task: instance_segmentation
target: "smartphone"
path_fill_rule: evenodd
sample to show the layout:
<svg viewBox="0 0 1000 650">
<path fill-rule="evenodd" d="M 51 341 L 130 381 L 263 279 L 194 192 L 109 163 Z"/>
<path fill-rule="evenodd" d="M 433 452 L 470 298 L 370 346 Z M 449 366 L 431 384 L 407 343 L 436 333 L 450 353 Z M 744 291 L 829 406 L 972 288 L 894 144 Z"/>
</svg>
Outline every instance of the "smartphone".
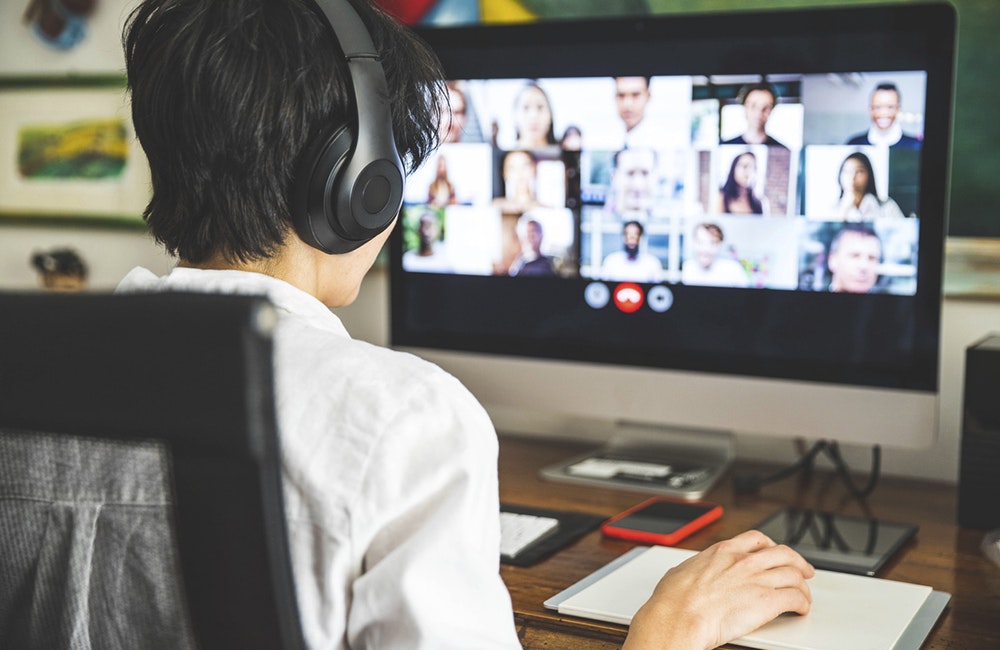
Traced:
<svg viewBox="0 0 1000 650">
<path fill-rule="evenodd" d="M 675 545 L 683 539 L 721 517 L 723 510 L 721 506 L 702 502 L 682 501 L 665 497 L 653 497 L 607 520 L 601 527 L 602 533 L 608 536 L 643 543 L 667 546 Z"/>
</svg>

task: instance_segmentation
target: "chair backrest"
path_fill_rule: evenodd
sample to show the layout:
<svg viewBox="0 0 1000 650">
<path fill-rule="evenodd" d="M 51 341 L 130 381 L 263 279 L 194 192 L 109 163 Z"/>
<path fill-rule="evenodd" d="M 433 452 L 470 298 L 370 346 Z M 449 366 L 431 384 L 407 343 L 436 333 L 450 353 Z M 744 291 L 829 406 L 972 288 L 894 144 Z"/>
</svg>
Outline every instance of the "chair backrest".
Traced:
<svg viewBox="0 0 1000 650">
<path fill-rule="evenodd" d="M 0 574 L 0 647 L 185 647 L 193 636 L 197 648 L 303 648 L 283 511 L 280 459 L 273 395 L 272 332 L 278 316 L 262 297 L 172 293 L 127 295 L 0 293 L 0 443 Z M 57 602 L 64 588 L 70 604 Z M 179 599 L 172 608 L 161 602 Z"/>
</svg>

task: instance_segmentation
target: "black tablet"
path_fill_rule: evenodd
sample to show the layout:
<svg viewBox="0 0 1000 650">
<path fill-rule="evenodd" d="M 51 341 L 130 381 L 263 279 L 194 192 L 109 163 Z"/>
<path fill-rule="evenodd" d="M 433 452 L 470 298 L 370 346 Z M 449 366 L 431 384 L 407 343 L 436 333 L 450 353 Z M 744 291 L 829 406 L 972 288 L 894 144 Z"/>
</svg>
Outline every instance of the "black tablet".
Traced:
<svg viewBox="0 0 1000 650">
<path fill-rule="evenodd" d="M 874 576 L 893 555 L 907 542 L 913 538 L 918 529 L 916 525 L 896 523 L 872 518 L 855 517 L 810 510 L 784 509 L 767 518 L 754 527 L 766 534 L 776 542 L 792 547 L 817 568 L 864 575 Z"/>
</svg>

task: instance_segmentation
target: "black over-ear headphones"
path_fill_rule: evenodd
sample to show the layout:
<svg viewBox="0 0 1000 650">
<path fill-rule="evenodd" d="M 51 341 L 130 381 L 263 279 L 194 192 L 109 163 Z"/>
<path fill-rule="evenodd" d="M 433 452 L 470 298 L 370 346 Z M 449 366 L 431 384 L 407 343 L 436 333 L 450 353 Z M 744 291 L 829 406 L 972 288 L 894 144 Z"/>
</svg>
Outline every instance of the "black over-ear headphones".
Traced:
<svg viewBox="0 0 1000 650">
<path fill-rule="evenodd" d="M 388 228 L 401 207 L 404 183 L 404 170 L 394 141 L 386 80 L 378 52 L 360 16 L 347 0 L 315 0 L 340 45 L 346 59 L 350 85 L 353 90 L 353 114 L 347 124 L 313 143 L 304 154 L 297 171 L 293 201 L 293 222 L 297 233 L 305 242 L 327 253 L 346 253 L 361 246 Z"/>
</svg>

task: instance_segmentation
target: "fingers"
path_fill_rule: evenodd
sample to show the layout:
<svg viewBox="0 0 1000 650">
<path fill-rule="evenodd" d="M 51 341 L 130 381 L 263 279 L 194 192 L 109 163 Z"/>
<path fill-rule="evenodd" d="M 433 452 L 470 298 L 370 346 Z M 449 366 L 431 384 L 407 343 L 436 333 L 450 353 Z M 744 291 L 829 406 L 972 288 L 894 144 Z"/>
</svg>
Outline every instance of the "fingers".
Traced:
<svg viewBox="0 0 1000 650">
<path fill-rule="evenodd" d="M 787 612 L 793 612 L 804 616 L 811 610 L 812 597 L 809 585 L 806 581 L 815 575 L 815 569 L 797 552 L 785 545 L 774 545 L 772 541 L 770 546 L 747 554 L 741 561 L 752 565 L 751 574 L 755 576 L 756 584 L 762 588 L 761 597 L 768 601 L 767 607 L 774 616 Z"/>
<path fill-rule="evenodd" d="M 815 570 L 801 555 L 789 547 L 777 544 L 762 532 L 755 530 L 749 530 L 730 539 L 716 544 L 719 553 L 731 553 L 739 556 L 743 556 L 759 570 L 764 570 L 781 566 L 790 566 L 796 568 L 805 579 L 813 577 Z"/>
<path fill-rule="evenodd" d="M 797 570 L 801 576 L 807 579 L 813 577 L 815 573 L 814 567 L 810 564 L 797 552 L 785 545 L 777 545 L 770 548 L 755 552 L 748 556 L 762 571 L 779 567 L 791 567 Z"/>
<path fill-rule="evenodd" d="M 812 601 L 811 589 L 798 569 L 788 566 L 781 566 L 761 573 L 758 578 L 758 584 L 763 588 L 775 592 L 782 602 L 787 602 L 791 604 L 778 612 L 793 611 L 802 615 L 809 611 Z"/>
<path fill-rule="evenodd" d="M 763 533 L 757 530 L 751 529 L 721 543 L 733 546 L 734 550 L 740 550 L 744 552 L 751 552 L 776 546 L 775 542 Z"/>
<path fill-rule="evenodd" d="M 771 614 L 764 620 L 769 620 L 781 614 L 789 612 L 804 615 L 808 614 L 811 608 L 812 600 L 808 585 L 800 582 L 799 585 L 770 590 L 762 595 Z"/>
</svg>

